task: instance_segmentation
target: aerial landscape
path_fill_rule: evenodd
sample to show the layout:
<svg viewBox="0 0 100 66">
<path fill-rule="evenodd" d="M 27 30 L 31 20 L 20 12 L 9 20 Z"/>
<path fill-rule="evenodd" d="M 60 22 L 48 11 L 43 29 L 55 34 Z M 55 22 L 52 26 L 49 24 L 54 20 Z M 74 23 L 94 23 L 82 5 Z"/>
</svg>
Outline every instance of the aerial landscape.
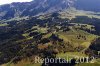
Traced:
<svg viewBox="0 0 100 66">
<path fill-rule="evenodd" d="M 33 0 L 29 2 L 13 2 L 8 4 L 4 4 L 0 5 L 0 66 L 100 66 L 100 0 Z"/>
</svg>

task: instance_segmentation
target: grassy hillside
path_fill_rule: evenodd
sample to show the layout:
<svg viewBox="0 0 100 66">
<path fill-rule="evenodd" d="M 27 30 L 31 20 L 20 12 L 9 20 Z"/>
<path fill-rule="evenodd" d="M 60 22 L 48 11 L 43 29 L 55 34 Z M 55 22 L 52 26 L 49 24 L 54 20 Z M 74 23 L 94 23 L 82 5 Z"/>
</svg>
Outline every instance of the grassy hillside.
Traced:
<svg viewBox="0 0 100 66">
<path fill-rule="evenodd" d="M 48 58 L 46 57 L 53 58 L 58 58 L 56 57 L 65 58 L 67 55 L 69 58 L 70 59 L 76 57 L 84 57 L 97 56 L 98 60 L 99 58 L 96 54 L 97 50 L 95 48 L 98 48 L 99 46 L 99 40 L 97 41 L 95 40 L 99 38 L 100 34 L 99 28 L 100 26 L 99 22 L 100 20 L 99 18 L 92 18 L 85 16 L 80 16 L 70 19 L 66 18 L 60 18 L 60 16 L 62 17 L 62 15 L 59 14 L 61 13 L 54 13 L 52 14 L 47 15 L 49 16 L 44 15 L 33 17 L 27 18 L 27 20 L 23 19 L 21 20 L 13 20 L 4 22 L 8 24 L 6 25 L 1 24 L 0 29 L 0 64 L 3 66 L 40 66 L 43 64 L 34 64 L 34 58 L 32 57 L 38 56 L 42 58 Z M 95 64 L 99 64 L 97 58 Z M 79 65 L 85 65 L 83 64 L 76 64 L 76 66 Z M 93 47 L 94 45 L 95 47 L 94 49 Z M 97 43 L 96 45 L 94 44 Z M 84 64 L 87 65 L 89 64 Z M 93 48 L 90 48 L 91 47 Z"/>
</svg>

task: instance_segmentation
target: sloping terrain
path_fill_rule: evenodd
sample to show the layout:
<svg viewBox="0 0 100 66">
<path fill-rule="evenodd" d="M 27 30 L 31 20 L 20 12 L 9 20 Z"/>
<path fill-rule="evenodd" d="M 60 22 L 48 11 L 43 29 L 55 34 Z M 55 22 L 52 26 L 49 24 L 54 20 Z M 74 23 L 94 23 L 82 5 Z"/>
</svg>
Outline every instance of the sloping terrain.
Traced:
<svg viewBox="0 0 100 66">
<path fill-rule="evenodd" d="M 3 66 L 5 66 L 5 65 L 4 63 L 9 63 L 7 65 L 15 66 L 25 66 L 24 62 L 25 64 L 26 62 L 26 66 L 28 65 L 30 66 L 34 66 L 34 60 L 36 56 L 38 56 L 42 58 L 51 57 L 56 57 L 54 56 L 63 57 L 66 55 L 73 57 L 71 54 L 79 56 L 78 55 L 80 54 L 85 56 L 85 55 L 89 57 L 96 53 L 91 53 L 88 49 L 92 43 L 92 42 L 96 41 L 94 40 L 100 36 L 100 34 L 99 29 L 95 29 L 100 27 L 94 26 L 97 25 L 99 26 L 98 22 L 100 19 L 96 18 L 92 18 L 92 19 L 86 16 L 79 16 L 75 18 L 70 19 L 64 18 L 63 19 L 59 17 L 59 13 L 52 13 L 48 15 L 46 19 L 45 17 L 47 14 L 35 17 L 26 18 L 28 19 L 26 21 L 25 19 L 19 20 L 14 20 L 5 22 L 7 25 L 0 26 L 1 31 L 0 32 L 0 64 L 4 64 Z M 89 53 L 91 54 L 87 54 L 87 51 Z M 81 19 L 79 20 L 78 17 L 79 18 Z M 78 18 L 79 21 L 78 21 L 77 21 Z M 88 22 L 85 21 L 89 20 L 88 21 Z M 97 22 L 94 21 L 96 20 Z M 40 63 L 39 66 L 41 65 Z M 96 50 L 95 52 L 97 52 Z M 71 53 L 68 53 L 69 52 Z"/>
<path fill-rule="evenodd" d="M 99 5 L 100 1 L 100 0 L 91 0 L 93 1 L 89 0 L 88 1 L 86 0 L 41 0 L 43 1 L 39 0 L 34 0 L 30 2 L 25 2 L 21 3 L 17 2 L 19 3 L 13 3 L 4 5 L 0 5 L 0 20 L 6 19 L 10 19 L 18 17 L 20 17 L 33 16 L 40 15 L 45 13 L 49 13 L 63 11 L 67 9 L 72 7 L 77 9 L 78 10 L 91 11 L 96 12 L 100 12 L 100 7 L 99 9 L 100 3 Z"/>
<path fill-rule="evenodd" d="M 0 66 L 98 66 L 100 65 L 100 52 L 99 54 L 100 48 L 100 7 L 99 9 L 100 4 L 100 0 L 54 0 L 33 0 L 32 2 L 14 3 L 2 5 L 0 5 Z M 45 61 L 39 64 L 40 63 L 35 63 L 35 58 L 38 57 L 42 59 L 47 58 L 51 59 L 51 58 L 55 59 L 60 57 L 61 59 L 59 60 L 64 61 L 64 60 L 69 62 L 71 63 L 61 64 L 58 61 L 57 64 L 53 63 L 49 63 L 46 65 L 45 65 Z M 86 57 L 88 57 L 88 62 L 87 64 Z M 78 61 L 81 63 L 76 63 Z M 90 57 L 94 57 L 94 59 L 92 58 Z M 67 59 L 68 56 L 68 61 Z"/>
</svg>

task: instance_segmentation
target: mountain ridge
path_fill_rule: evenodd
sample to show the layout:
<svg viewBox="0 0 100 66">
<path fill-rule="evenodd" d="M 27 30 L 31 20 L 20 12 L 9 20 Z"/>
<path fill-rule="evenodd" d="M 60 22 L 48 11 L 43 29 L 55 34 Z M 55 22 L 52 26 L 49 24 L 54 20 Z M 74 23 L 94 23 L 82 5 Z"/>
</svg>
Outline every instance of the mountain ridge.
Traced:
<svg viewBox="0 0 100 66">
<path fill-rule="evenodd" d="M 0 20 L 5 19 L 10 19 L 16 17 L 31 16 L 37 15 L 43 13 L 49 13 L 53 12 L 62 11 L 67 9 L 71 7 L 73 7 L 80 10 L 93 11 L 100 12 L 99 4 L 100 1 L 98 0 L 95 1 L 99 3 L 97 3 L 93 2 L 96 0 L 90 1 L 92 0 L 85 1 L 87 0 L 41 0 L 43 1 L 39 0 L 34 0 L 30 2 L 24 2 L 20 3 L 20 2 L 8 4 L 2 5 L 0 7 Z"/>
</svg>

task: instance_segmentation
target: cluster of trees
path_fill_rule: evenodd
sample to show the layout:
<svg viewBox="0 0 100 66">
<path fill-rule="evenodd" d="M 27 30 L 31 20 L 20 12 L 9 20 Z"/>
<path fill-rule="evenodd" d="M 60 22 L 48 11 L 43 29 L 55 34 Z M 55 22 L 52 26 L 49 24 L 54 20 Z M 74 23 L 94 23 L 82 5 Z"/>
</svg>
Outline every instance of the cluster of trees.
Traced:
<svg viewBox="0 0 100 66">
<path fill-rule="evenodd" d="M 80 33 L 77 37 L 78 39 L 82 39 L 81 38 L 85 40 L 86 40 L 86 36 L 80 35 Z"/>
<path fill-rule="evenodd" d="M 82 27 L 79 29 L 84 30 L 88 32 L 93 34 L 100 35 L 100 19 L 96 18 L 90 18 L 86 16 L 79 16 L 75 18 L 74 18 L 71 20 L 69 21 L 72 23 L 77 23 L 88 24 L 86 25 L 90 24 L 88 25 L 93 25 L 94 27 L 90 29 L 95 29 L 95 31 L 93 31 L 89 29 L 83 29 Z"/>
<path fill-rule="evenodd" d="M 59 35 L 57 35 L 54 33 L 52 32 L 56 31 L 57 32 L 61 30 L 64 32 L 68 31 L 71 29 L 67 26 L 70 26 L 70 24 L 68 24 L 68 19 L 63 19 L 56 17 L 60 14 L 54 13 L 50 18 L 41 20 L 42 19 L 36 19 L 39 17 L 30 17 L 30 18 L 26 20 L 16 21 L 12 21 L 8 22 L 8 26 L 2 27 L 0 27 L 0 64 L 8 62 L 12 59 L 14 59 L 14 61 L 18 61 L 26 57 L 31 57 L 29 56 L 36 55 L 42 57 L 55 57 L 55 56 L 57 53 L 64 52 L 64 53 L 70 51 L 79 51 L 83 49 L 84 48 L 80 46 L 76 48 L 74 48 L 70 42 L 64 42 L 63 39 L 59 38 Z M 94 25 L 96 30 L 95 34 L 99 35 L 100 33 L 100 26 L 99 22 L 100 20 L 96 19 L 92 19 L 85 17 L 79 17 L 74 19 L 73 19 L 69 22 L 75 22 L 73 23 L 77 22 L 86 23 L 87 25 L 87 21 L 89 21 L 88 24 L 90 24 Z M 100 50 L 99 45 L 100 47 L 99 43 L 100 39 L 98 39 L 90 46 L 90 50 L 91 49 L 98 51 Z M 37 28 L 31 29 L 33 26 L 37 26 L 38 25 L 40 27 L 48 28 L 47 33 L 42 33 L 38 31 L 38 29 Z M 45 44 L 49 44 L 47 43 L 51 43 L 51 45 L 49 45 L 45 48 L 41 50 L 38 47 L 39 44 L 43 45 Z M 24 37 L 22 34 L 26 33 L 24 32 L 29 33 L 29 37 L 34 37 L 31 39 L 27 39 L 27 37 Z M 78 35 L 77 38 L 79 39 L 83 38 L 82 39 L 86 40 L 86 37 L 81 35 Z M 48 34 L 51 33 L 53 34 L 49 37 L 45 38 L 42 37 Z M 60 26 L 59 28 L 56 26 Z M 37 30 L 36 32 L 33 31 Z M 93 23 L 91 22 L 94 21 Z"/>
</svg>

